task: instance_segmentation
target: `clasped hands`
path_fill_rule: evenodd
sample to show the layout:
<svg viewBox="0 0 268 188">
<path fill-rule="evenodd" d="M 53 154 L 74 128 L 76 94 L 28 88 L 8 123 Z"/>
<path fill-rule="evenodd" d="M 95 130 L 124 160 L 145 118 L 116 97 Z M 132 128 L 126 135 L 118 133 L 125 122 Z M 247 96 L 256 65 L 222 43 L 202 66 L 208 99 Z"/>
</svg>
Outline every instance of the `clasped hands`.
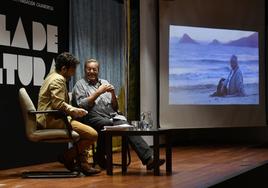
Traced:
<svg viewBox="0 0 268 188">
<path fill-rule="evenodd" d="M 78 108 L 74 107 L 71 110 L 71 116 L 77 118 L 79 118 L 85 116 L 88 112 L 88 111 L 82 108 Z M 112 94 L 114 91 L 114 86 L 110 84 L 101 84 L 99 88 L 98 89 L 99 93 L 111 92 Z"/>
<path fill-rule="evenodd" d="M 114 86 L 110 84 L 101 84 L 99 88 L 98 89 L 99 92 L 101 93 L 110 92 L 114 92 Z"/>
</svg>

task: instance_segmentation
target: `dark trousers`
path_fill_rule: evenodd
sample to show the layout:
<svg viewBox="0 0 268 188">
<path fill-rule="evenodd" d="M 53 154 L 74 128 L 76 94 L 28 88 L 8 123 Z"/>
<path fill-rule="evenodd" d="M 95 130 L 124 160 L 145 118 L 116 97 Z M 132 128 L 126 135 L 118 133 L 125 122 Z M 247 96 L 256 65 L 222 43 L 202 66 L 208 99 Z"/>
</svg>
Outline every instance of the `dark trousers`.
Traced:
<svg viewBox="0 0 268 188">
<path fill-rule="evenodd" d="M 105 140 L 104 136 L 101 131 L 102 130 L 104 126 L 110 126 L 114 125 L 114 122 L 109 119 L 110 118 L 103 117 L 97 114 L 93 113 L 90 113 L 83 117 L 82 122 L 90 126 L 95 129 L 98 133 L 97 147 L 96 156 L 99 158 L 103 158 L 105 155 Z M 128 139 L 131 146 L 137 154 L 140 159 L 144 165 L 145 165 L 150 158 L 152 155 L 153 157 L 153 151 L 144 140 L 141 136 L 128 136 Z M 123 123 L 128 123 L 126 122 L 120 122 Z"/>
</svg>

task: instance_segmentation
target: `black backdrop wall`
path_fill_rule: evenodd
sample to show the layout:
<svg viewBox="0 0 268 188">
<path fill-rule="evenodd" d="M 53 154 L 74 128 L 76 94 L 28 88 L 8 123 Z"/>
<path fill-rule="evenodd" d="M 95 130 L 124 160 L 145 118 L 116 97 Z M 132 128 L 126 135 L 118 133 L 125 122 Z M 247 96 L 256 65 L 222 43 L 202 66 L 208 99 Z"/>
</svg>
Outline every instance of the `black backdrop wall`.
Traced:
<svg viewBox="0 0 268 188">
<path fill-rule="evenodd" d="M 49 144 L 33 143 L 28 141 L 25 135 L 23 121 L 19 107 L 18 94 L 18 88 L 25 87 L 36 106 L 40 86 L 44 78 L 50 70 L 57 54 L 68 49 L 68 27 L 69 1 L 37 0 L 30 0 L 26 1 L 18 0 L 1 0 L 0 5 L 0 117 L 1 121 L 0 152 L 0 169 L 48 161 L 56 159 L 57 154 L 66 146 L 61 144 Z"/>
</svg>

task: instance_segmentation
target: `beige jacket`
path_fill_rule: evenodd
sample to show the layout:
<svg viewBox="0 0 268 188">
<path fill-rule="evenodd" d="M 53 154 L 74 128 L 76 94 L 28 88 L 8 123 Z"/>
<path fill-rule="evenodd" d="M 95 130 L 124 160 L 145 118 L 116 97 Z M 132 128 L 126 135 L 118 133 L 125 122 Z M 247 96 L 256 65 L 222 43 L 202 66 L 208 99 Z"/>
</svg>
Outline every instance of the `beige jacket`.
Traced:
<svg viewBox="0 0 268 188">
<path fill-rule="evenodd" d="M 38 110 L 42 111 L 45 110 L 60 110 L 66 113 L 67 114 L 69 114 L 73 107 L 67 103 L 69 103 L 69 101 L 68 92 L 66 83 L 66 79 L 61 75 L 56 72 L 51 72 L 46 78 L 40 89 L 38 101 Z M 65 128 L 65 124 L 63 120 L 58 118 L 53 115 L 47 114 L 38 114 L 37 116 L 37 120 L 39 124 L 40 124 L 42 128 Z"/>
</svg>

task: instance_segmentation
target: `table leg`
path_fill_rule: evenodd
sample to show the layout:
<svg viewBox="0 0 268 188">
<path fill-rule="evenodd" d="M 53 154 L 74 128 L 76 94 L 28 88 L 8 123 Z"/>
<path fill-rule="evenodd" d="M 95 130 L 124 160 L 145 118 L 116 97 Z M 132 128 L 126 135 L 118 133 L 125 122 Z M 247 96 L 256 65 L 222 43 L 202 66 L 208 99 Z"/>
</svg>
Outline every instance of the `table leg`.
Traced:
<svg viewBox="0 0 268 188">
<path fill-rule="evenodd" d="M 122 174 L 126 173 L 127 171 L 127 153 L 128 141 L 127 136 L 122 136 Z"/>
<path fill-rule="evenodd" d="M 154 156 L 154 174 L 155 176 L 159 176 L 160 174 L 160 168 L 158 164 L 159 160 L 159 134 L 154 134 L 153 136 L 153 140 Z"/>
<path fill-rule="evenodd" d="M 105 136 L 105 146 L 107 161 L 107 175 L 113 175 L 113 169 L 112 160 L 113 162 L 112 155 L 112 135 L 108 133 L 106 133 Z"/>
<path fill-rule="evenodd" d="M 169 174 L 173 173 L 172 172 L 172 146 L 171 141 L 172 139 L 170 134 L 166 134 L 165 136 L 166 148 L 166 172 Z"/>
</svg>

